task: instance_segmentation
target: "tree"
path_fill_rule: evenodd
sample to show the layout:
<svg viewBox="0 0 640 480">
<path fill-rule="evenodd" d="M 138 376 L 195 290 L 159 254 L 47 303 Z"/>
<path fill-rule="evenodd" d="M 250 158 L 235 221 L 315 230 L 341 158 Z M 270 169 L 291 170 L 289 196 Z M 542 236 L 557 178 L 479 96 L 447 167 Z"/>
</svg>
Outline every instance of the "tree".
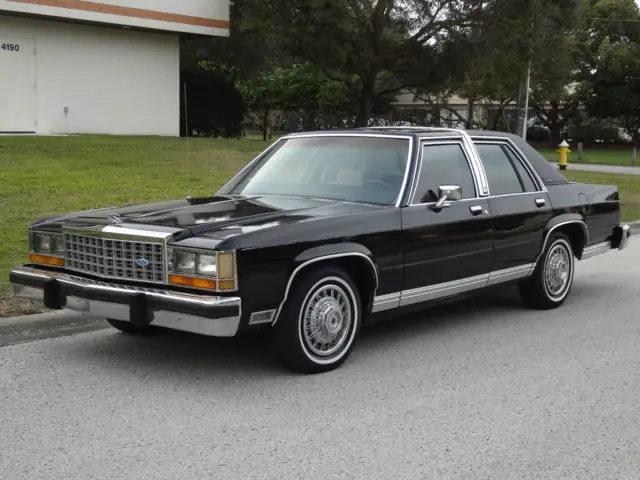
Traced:
<svg viewBox="0 0 640 480">
<path fill-rule="evenodd" d="M 448 110 L 461 122 L 466 123 L 467 128 L 475 127 L 497 129 L 507 105 L 523 95 L 530 62 L 532 66 L 531 82 L 532 96 L 529 102 L 543 122 L 550 124 L 553 131 L 559 131 L 566 121 L 560 113 L 565 107 L 564 88 L 569 84 L 576 65 L 573 36 L 578 27 L 582 11 L 578 8 L 581 0 L 567 0 L 563 2 L 548 0 L 495 0 L 483 3 L 473 18 L 467 55 L 462 57 L 463 71 L 452 71 L 444 85 L 437 85 L 435 90 L 424 87 L 418 90 L 420 98 L 425 98 L 439 110 Z M 481 100 L 497 103 L 499 112 L 491 121 L 474 117 L 474 103 Z M 468 111 L 466 117 L 459 112 L 448 108 L 446 98 L 454 94 L 468 99 Z M 578 108 L 572 103 L 570 108 Z"/>
<path fill-rule="evenodd" d="M 270 138 L 271 129 L 278 117 L 286 113 L 294 116 L 296 124 L 306 130 L 317 129 L 337 124 L 352 112 L 356 101 L 355 96 L 343 83 L 330 79 L 311 64 L 302 64 L 286 68 L 280 67 L 265 71 L 246 81 L 239 81 L 237 85 L 254 117 L 255 123 L 262 129 L 264 141 Z"/>
<path fill-rule="evenodd" d="M 244 0 L 244 14 L 250 29 L 260 32 L 267 38 L 276 40 L 281 49 L 300 59 L 306 60 L 321 70 L 328 78 L 343 83 L 356 95 L 358 101 L 356 126 L 367 125 L 377 101 L 386 96 L 395 95 L 404 88 L 443 83 L 452 69 L 462 68 L 461 62 L 456 62 L 456 56 L 465 53 L 465 43 L 469 38 L 469 27 L 482 2 L 475 0 L 381 0 L 375 2 L 365 0 Z"/>
<path fill-rule="evenodd" d="M 182 85 L 180 98 L 181 116 L 180 128 L 182 136 L 190 136 L 196 132 L 200 135 L 231 137 L 241 136 L 242 129 L 244 106 L 242 97 L 225 71 L 211 66 L 207 68 L 200 65 L 184 66 L 181 70 L 181 81 Z M 186 87 L 186 105 L 185 102 L 185 85 Z"/>
<path fill-rule="evenodd" d="M 561 139 L 562 132 L 577 114 L 579 105 L 583 99 L 583 91 L 577 83 L 579 79 L 578 74 L 581 57 L 584 53 L 581 49 L 581 35 L 584 30 L 586 16 L 588 12 L 587 3 L 581 0 L 566 3 L 562 5 L 552 2 L 544 7 L 544 15 L 538 14 L 536 18 L 536 31 L 535 54 L 532 60 L 532 75 L 530 104 L 537 119 L 549 129 L 551 140 L 558 143 Z"/>
<path fill-rule="evenodd" d="M 593 2 L 588 27 L 585 31 L 585 49 L 589 53 L 583 65 L 583 87 L 587 93 L 586 104 L 589 113 L 601 119 L 618 119 L 626 131 L 633 139 L 636 146 L 640 138 L 640 13 L 637 6 L 633 0 L 602 0 L 598 2 Z"/>
</svg>

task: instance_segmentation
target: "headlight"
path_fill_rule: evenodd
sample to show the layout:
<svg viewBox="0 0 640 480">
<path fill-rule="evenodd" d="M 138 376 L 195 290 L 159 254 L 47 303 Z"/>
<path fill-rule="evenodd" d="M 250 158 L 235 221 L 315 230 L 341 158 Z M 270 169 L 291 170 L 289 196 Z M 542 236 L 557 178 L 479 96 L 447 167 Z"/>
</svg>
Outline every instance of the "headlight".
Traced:
<svg viewBox="0 0 640 480">
<path fill-rule="evenodd" d="M 180 272 L 187 273 L 195 273 L 196 257 L 196 253 L 178 251 L 174 251 L 173 260 L 173 270 Z"/>
<path fill-rule="evenodd" d="M 64 240 L 63 240 L 62 236 L 53 236 L 51 237 L 52 245 L 52 252 L 57 253 L 55 254 L 63 255 L 65 250 Z"/>
<path fill-rule="evenodd" d="M 33 247 L 34 251 L 42 253 L 51 253 L 51 236 L 42 234 L 34 234 Z"/>
<path fill-rule="evenodd" d="M 32 263 L 62 267 L 65 263 L 64 257 L 65 249 L 63 238 L 61 234 L 56 234 L 45 232 L 30 232 L 30 248 L 29 259 Z"/>
<path fill-rule="evenodd" d="M 31 247 L 32 251 L 37 253 L 54 254 L 62 256 L 64 255 L 65 248 L 63 238 L 60 234 L 43 233 L 33 232 L 31 235 Z"/>
<path fill-rule="evenodd" d="M 169 249 L 169 283 L 177 285 L 220 291 L 231 291 L 237 288 L 235 257 L 235 252 L 217 252 L 213 251 L 199 252 L 175 249 Z"/>
<path fill-rule="evenodd" d="M 216 255 L 204 255 L 200 254 L 198 257 L 197 269 L 197 273 L 208 276 L 217 276 L 217 259 Z"/>
</svg>

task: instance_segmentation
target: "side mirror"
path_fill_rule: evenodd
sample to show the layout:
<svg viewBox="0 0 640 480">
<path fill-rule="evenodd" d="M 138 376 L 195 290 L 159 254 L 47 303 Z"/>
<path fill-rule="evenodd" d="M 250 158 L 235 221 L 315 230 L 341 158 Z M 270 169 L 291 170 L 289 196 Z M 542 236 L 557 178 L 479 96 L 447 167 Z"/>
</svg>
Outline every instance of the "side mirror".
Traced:
<svg viewBox="0 0 640 480">
<path fill-rule="evenodd" d="M 440 209 L 447 206 L 445 202 L 449 200 L 453 200 L 458 201 L 462 199 L 462 190 L 460 186 L 454 185 L 443 185 L 438 187 L 438 200 L 434 207 L 436 209 Z"/>
</svg>

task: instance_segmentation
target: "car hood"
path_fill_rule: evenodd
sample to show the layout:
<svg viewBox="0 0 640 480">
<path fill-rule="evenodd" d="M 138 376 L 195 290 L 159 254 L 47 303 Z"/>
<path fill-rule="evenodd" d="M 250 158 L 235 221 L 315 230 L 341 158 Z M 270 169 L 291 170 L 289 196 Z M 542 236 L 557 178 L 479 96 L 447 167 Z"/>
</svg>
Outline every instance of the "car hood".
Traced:
<svg viewBox="0 0 640 480">
<path fill-rule="evenodd" d="M 315 218 L 348 214 L 377 207 L 371 205 L 314 198 L 267 195 L 246 197 L 236 196 L 219 196 L 160 202 L 113 208 L 96 209 L 48 218 L 34 224 L 35 227 L 57 230 L 63 227 L 90 228 L 117 224 L 124 228 L 136 228 L 142 230 L 153 230 L 172 233 L 177 240 L 198 235 L 205 235 L 223 239 L 234 235 L 266 228 L 273 228 L 288 223 L 305 221 Z"/>
</svg>

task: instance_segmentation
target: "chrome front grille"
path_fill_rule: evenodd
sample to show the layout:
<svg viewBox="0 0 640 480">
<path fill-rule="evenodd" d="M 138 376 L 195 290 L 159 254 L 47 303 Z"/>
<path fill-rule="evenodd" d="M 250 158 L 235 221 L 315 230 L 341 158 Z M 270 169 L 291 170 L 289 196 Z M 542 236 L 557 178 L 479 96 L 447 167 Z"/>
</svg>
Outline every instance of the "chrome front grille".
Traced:
<svg viewBox="0 0 640 480">
<path fill-rule="evenodd" d="M 152 283 L 165 283 L 165 256 L 163 243 L 151 241 L 127 240 L 120 238 L 105 238 L 96 236 L 74 233 L 64 233 L 66 252 L 65 266 L 70 270 L 84 273 L 103 278 Z"/>
</svg>

